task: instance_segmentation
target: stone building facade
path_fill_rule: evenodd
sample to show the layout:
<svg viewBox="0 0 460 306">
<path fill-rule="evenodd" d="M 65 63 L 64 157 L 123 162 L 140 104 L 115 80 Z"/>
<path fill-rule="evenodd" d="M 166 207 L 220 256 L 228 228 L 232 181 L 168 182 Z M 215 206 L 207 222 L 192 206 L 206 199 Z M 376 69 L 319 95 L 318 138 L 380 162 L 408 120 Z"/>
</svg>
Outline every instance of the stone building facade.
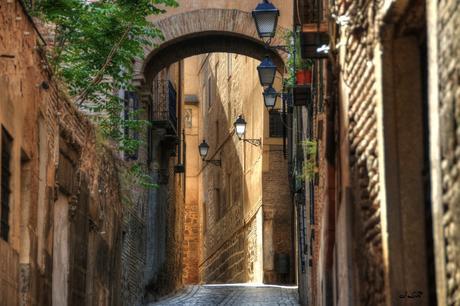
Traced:
<svg viewBox="0 0 460 306">
<path fill-rule="evenodd" d="M 313 1 L 300 1 L 299 10 L 293 12 L 303 32 L 327 32 L 330 38 L 330 53 L 326 59 L 314 62 L 320 77 L 313 81 L 312 104 L 300 107 L 295 106 L 291 116 L 294 129 L 302 134 L 297 140 L 308 139 L 317 144 L 316 172 L 314 178 L 304 186 L 297 180 L 293 183 L 299 219 L 299 289 L 303 304 L 324 305 L 454 305 L 458 302 L 455 281 L 457 256 L 455 238 L 455 208 L 457 187 L 455 169 L 455 105 L 458 94 L 456 78 L 458 56 L 455 52 L 457 43 L 458 5 L 456 1 L 415 1 L 411 2 L 399 1 L 338 1 L 319 5 Z M 306 156 L 296 151 L 298 143 L 293 136 L 291 144 L 293 172 Z"/>
<path fill-rule="evenodd" d="M 185 264 L 187 274 L 200 272 L 187 277 L 189 282 L 200 280 L 206 283 L 239 282 L 294 283 L 294 259 L 292 250 L 293 234 L 291 230 L 292 222 L 292 210 L 290 206 L 288 185 L 282 185 L 287 179 L 287 164 L 284 159 L 281 135 L 269 134 L 269 114 L 264 106 L 257 74 L 258 61 L 245 56 L 228 53 L 212 53 L 186 59 L 185 64 L 186 75 L 185 84 L 187 98 L 184 108 L 186 116 L 185 124 L 187 148 L 186 239 L 186 257 L 191 260 Z M 241 114 L 247 122 L 246 139 L 260 139 L 261 145 L 255 146 L 241 140 L 235 135 L 233 123 Z M 201 161 L 197 146 L 204 140 L 210 145 L 209 153 L 206 159 L 220 160 L 220 166 Z M 278 126 L 271 127 L 280 129 L 281 122 L 277 120 Z M 196 271 L 197 263 L 201 270 Z"/>
<path fill-rule="evenodd" d="M 168 67 L 160 72 L 152 81 L 152 91 L 147 93 L 140 93 L 147 119 L 151 124 L 146 135 L 146 144 L 144 152 L 140 152 L 139 159 L 147 164 L 152 179 L 159 187 L 150 190 L 148 195 L 146 215 L 144 219 L 147 233 L 144 243 L 146 250 L 146 263 L 142 272 L 146 294 L 146 300 L 168 293 L 182 286 L 183 282 L 182 272 L 183 268 L 184 219 L 185 183 L 185 141 L 183 131 L 183 115 L 184 91 L 183 86 L 184 72 L 183 63 L 179 62 Z"/>
<path fill-rule="evenodd" d="M 107 147 L 96 140 L 95 130 L 89 120 L 74 107 L 72 103 L 53 79 L 44 56 L 45 42 L 20 1 L 1 1 L 0 6 L 0 83 L 1 91 L 0 104 L 1 144 L 1 186 L 0 293 L 2 305 L 120 305 L 121 280 L 122 202 L 119 192 L 118 161 Z"/>
<path fill-rule="evenodd" d="M 430 117 L 430 150 L 432 183 L 433 215 L 436 274 L 436 292 L 439 305 L 454 305 L 460 302 L 458 291 L 460 251 L 458 223 L 460 219 L 460 214 L 458 209 L 459 197 L 458 158 L 458 107 L 460 99 L 460 88 L 459 43 L 460 7 L 458 1 L 427 1 L 428 58 L 429 68 L 428 76 L 429 100 L 429 112 L 434 115 Z"/>
</svg>

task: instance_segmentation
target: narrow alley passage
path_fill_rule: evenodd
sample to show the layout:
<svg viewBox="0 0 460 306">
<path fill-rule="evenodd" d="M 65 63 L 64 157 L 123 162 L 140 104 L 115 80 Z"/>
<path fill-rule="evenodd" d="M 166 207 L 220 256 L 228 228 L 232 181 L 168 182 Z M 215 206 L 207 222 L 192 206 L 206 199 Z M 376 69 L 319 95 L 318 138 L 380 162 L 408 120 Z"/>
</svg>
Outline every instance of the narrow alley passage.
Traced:
<svg viewBox="0 0 460 306">
<path fill-rule="evenodd" d="M 192 286 L 187 287 L 177 293 L 155 303 L 148 304 L 148 306 L 159 305 L 263 305 L 267 306 L 274 305 L 298 305 L 297 287 L 245 284 L 233 284 L 231 285 L 214 285 Z"/>
<path fill-rule="evenodd" d="M 67 0 L 0 0 L 0 306 L 302 305 L 313 306 L 460 306 L 460 0 Z"/>
</svg>

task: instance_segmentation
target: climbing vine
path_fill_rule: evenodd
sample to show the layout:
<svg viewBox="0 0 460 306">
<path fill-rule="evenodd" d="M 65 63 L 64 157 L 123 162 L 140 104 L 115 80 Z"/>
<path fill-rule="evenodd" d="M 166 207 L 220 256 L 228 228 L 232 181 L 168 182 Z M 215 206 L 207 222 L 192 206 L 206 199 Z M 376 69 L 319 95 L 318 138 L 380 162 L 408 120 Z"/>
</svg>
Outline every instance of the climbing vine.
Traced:
<svg viewBox="0 0 460 306">
<path fill-rule="evenodd" d="M 143 141 L 129 135 L 140 133 L 149 123 L 140 119 L 140 110 L 131 110 L 126 113 L 124 97 L 118 94 L 122 91 L 134 91 L 132 83 L 134 58 L 143 56 L 143 46 L 152 45 L 153 39 L 162 38 L 162 33 L 147 20 L 147 16 L 164 13 L 164 8 L 177 6 L 177 2 L 172 0 L 38 0 L 29 6 L 32 13 L 52 27 L 53 40 L 48 51 L 48 59 L 55 76 L 63 81 L 68 86 L 68 90 L 77 106 L 90 114 L 103 136 L 116 142 L 119 150 L 129 155 L 137 151 Z M 131 171 L 144 187 L 153 187 L 141 170 L 140 165 L 135 165 Z M 126 133 L 127 129 L 134 133 Z"/>
</svg>

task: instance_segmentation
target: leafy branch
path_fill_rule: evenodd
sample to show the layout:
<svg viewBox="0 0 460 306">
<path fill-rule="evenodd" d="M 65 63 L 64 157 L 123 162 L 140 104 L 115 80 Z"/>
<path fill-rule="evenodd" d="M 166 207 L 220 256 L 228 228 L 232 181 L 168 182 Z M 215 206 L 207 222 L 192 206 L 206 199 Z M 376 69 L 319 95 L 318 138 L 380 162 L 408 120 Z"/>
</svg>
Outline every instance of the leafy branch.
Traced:
<svg viewBox="0 0 460 306">
<path fill-rule="evenodd" d="M 178 6 L 176 0 L 99 0 L 95 1 L 77 0 L 37 0 L 31 8 L 32 14 L 41 19 L 53 28 L 54 41 L 48 51 L 48 58 L 55 75 L 67 84 L 69 92 L 77 106 L 91 114 L 104 137 L 116 141 L 119 150 L 128 154 L 136 151 L 143 142 L 131 135 L 142 132 L 147 126 L 148 122 L 140 119 L 139 111 L 125 109 L 124 97 L 120 96 L 120 91 L 134 91 L 132 83 L 134 58 L 143 58 L 144 46 L 152 46 L 152 41 L 162 37 L 162 33 L 149 22 L 147 17 L 164 13 L 164 8 Z M 133 174 L 142 177 L 137 169 Z M 127 129 L 133 133 L 126 133 Z M 123 112 L 128 113 L 122 117 Z"/>
<path fill-rule="evenodd" d="M 302 163 L 302 167 L 301 172 L 297 177 L 304 180 L 310 181 L 314 179 L 316 173 L 317 167 L 316 163 L 317 153 L 317 142 L 313 140 L 307 140 L 303 141 L 298 144 L 302 146 L 303 152 L 305 159 Z"/>
</svg>

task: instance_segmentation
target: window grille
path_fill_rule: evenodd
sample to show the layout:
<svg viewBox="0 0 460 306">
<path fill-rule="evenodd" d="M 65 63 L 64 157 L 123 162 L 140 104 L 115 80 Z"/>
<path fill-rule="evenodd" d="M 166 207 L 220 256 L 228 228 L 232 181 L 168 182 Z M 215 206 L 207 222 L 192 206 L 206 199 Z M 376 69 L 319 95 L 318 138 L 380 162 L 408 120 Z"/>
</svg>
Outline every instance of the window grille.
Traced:
<svg viewBox="0 0 460 306">
<path fill-rule="evenodd" d="M 176 111 L 177 103 L 177 93 L 171 81 L 168 81 L 168 103 L 169 117 L 170 121 L 174 127 L 176 130 L 177 128 L 177 115 Z"/>
<path fill-rule="evenodd" d="M 269 136 L 273 138 L 282 138 L 283 136 L 283 128 L 282 113 L 279 111 L 271 111 L 269 114 Z"/>
</svg>

